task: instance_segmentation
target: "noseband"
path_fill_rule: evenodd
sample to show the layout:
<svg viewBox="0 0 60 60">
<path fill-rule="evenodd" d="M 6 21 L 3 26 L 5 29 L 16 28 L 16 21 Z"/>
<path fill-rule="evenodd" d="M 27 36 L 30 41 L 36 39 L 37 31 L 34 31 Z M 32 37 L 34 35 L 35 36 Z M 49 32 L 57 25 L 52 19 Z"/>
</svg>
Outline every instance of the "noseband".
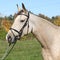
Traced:
<svg viewBox="0 0 60 60">
<path fill-rule="evenodd" d="M 27 24 L 28 24 L 27 30 L 27 34 L 28 34 L 29 24 L 29 13 L 28 11 L 28 15 L 23 14 L 19 14 L 19 15 L 23 15 L 27 17 L 26 21 L 22 28 L 21 27 L 20 31 L 15 30 L 17 29 L 11 28 L 10 29 L 13 35 L 15 40 L 17 39 L 20 39 L 21 35 L 22 35 L 23 31 Z M 15 35 L 13 32 L 13 30 L 19 34 L 16 36 Z M 20 38 L 18 38 L 18 37 L 19 37 Z"/>
</svg>

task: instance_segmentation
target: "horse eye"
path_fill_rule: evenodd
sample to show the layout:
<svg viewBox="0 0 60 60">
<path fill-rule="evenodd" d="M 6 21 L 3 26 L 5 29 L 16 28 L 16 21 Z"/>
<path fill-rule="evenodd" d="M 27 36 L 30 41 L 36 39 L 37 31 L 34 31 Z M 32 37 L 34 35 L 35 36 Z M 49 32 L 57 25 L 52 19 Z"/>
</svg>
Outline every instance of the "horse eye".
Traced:
<svg viewBox="0 0 60 60">
<path fill-rule="evenodd" d="M 26 20 L 22 20 L 19 22 L 24 22 Z"/>
</svg>

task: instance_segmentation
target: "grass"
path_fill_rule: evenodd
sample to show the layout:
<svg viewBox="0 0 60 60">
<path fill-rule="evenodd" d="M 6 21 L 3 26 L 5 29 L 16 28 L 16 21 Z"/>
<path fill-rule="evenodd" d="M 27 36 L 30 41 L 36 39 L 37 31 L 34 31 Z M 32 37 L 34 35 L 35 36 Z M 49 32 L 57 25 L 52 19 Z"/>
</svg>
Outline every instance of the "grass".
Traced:
<svg viewBox="0 0 60 60">
<path fill-rule="evenodd" d="M 17 42 L 13 49 L 6 59 L 7 60 L 44 60 L 42 59 L 41 50 L 41 45 L 40 44 L 34 37 L 30 39 L 31 36 L 32 35 L 27 35 L 30 36 L 29 38 L 28 36 L 28 38 L 27 40 L 25 36 L 25 40 L 23 40 L 24 38 L 20 41 L 17 41 Z M 0 37 L 0 59 L 2 57 L 5 52 L 6 49 L 8 44 L 6 41 L 5 39 L 4 41 L 6 33 L 4 30 L 0 30 L 0 34 L 1 32 Z"/>
</svg>

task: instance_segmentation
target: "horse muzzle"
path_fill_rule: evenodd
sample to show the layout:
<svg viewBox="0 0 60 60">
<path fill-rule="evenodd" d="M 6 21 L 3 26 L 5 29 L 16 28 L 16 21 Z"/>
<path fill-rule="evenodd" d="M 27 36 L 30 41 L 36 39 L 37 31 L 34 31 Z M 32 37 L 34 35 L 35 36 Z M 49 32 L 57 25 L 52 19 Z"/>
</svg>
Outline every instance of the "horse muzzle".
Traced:
<svg viewBox="0 0 60 60">
<path fill-rule="evenodd" d="M 9 35 L 6 36 L 6 40 L 7 40 L 9 44 L 14 43 L 16 39 L 13 37 Z"/>
</svg>

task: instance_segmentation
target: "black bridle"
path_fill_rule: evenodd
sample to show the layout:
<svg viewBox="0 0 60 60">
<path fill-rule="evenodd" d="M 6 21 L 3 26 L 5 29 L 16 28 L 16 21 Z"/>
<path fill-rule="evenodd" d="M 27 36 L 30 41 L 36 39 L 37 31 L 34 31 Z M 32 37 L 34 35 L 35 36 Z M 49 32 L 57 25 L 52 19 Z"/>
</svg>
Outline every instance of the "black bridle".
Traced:
<svg viewBox="0 0 60 60">
<path fill-rule="evenodd" d="M 21 35 L 22 35 L 23 31 L 27 24 L 28 24 L 27 30 L 27 34 L 28 34 L 29 24 L 29 13 L 28 11 L 28 15 L 23 14 L 19 14 L 19 15 L 23 15 L 27 17 L 26 21 L 22 28 L 21 27 L 20 31 L 15 30 L 17 29 L 11 28 L 10 29 L 14 37 L 14 40 L 20 39 Z M 15 35 L 13 32 L 13 30 L 19 34 L 16 36 Z M 18 37 L 19 37 L 19 38 L 18 39 Z"/>
</svg>

